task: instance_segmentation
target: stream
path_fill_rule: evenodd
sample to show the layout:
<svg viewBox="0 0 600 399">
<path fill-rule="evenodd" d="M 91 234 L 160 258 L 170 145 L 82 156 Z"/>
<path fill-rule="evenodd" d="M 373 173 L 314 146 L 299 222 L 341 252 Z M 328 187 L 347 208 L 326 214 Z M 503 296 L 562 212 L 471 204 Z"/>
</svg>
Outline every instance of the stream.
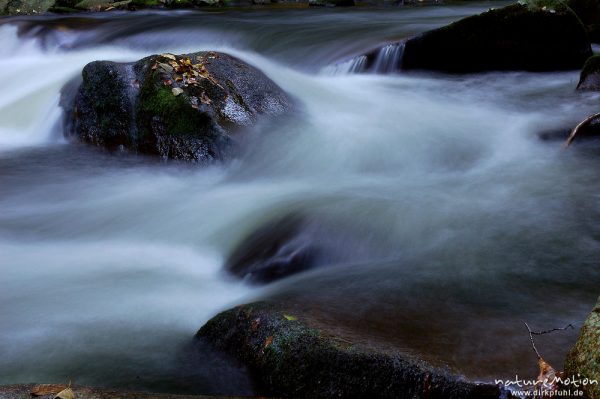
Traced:
<svg viewBox="0 0 600 399">
<path fill-rule="evenodd" d="M 594 142 L 565 150 L 559 141 L 540 141 L 539 132 L 570 127 L 597 110 L 599 94 L 575 92 L 580 71 L 553 73 L 492 73 L 458 76 L 422 73 L 398 74 L 349 74 L 334 65 L 381 44 L 407 37 L 504 3 L 468 3 L 422 7 L 281 9 L 260 8 L 201 11 L 148 11 L 0 18 L 0 70 L 4 75 L 0 97 L 0 384 L 54 382 L 180 393 L 251 395 L 256 389 L 246 369 L 228 357 L 191 343 L 194 332 L 219 311 L 264 297 L 286 300 L 317 316 L 327 328 L 369 346 L 409 352 L 475 381 L 537 376 L 537 364 L 523 320 L 539 331 L 574 323 L 578 329 L 596 301 L 600 279 L 600 146 Z M 298 101 L 298 110 L 283 123 L 266 125 L 234 162 L 206 167 L 162 162 L 126 153 L 112 153 L 64 140 L 60 88 L 79 75 L 84 65 L 93 60 L 134 61 L 151 54 L 166 52 L 178 54 L 203 50 L 224 51 L 257 67 Z M 306 214 L 326 227 L 317 231 L 335 253 L 336 263 L 262 287 L 236 280 L 223 271 L 223 263 L 244 237 L 270 220 L 291 212 Z M 535 343 L 546 360 L 559 369 L 578 332 L 574 330 L 540 336 Z"/>
</svg>

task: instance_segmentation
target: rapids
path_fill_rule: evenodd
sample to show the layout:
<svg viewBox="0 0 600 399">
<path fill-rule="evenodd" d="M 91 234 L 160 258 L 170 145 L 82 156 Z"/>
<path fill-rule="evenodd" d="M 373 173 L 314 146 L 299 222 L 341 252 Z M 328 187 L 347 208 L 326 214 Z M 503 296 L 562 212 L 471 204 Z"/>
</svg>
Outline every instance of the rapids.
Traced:
<svg viewBox="0 0 600 399">
<path fill-rule="evenodd" d="M 477 380 L 536 375 L 536 361 L 521 319 L 540 330 L 582 322 L 598 296 L 600 239 L 600 152 L 598 147 L 562 149 L 560 143 L 539 141 L 537 132 L 570 126 L 596 109 L 599 95 L 575 93 L 578 71 L 558 73 L 494 73 L 466 76 L 449 76 L 418 73 L 389 75 L 341 73 L 334 65 L 364 51 L 487 9 L 490 2 L 465 5 L 371 9 L 229 10 L 218 12 L 119 12 L 96 15 L 3 18 L 0 22 L 0 70 L 3 76 L 0 97 L 0 383 L 61 382 L 164 391 L 215 394 L 251 394 L 254 386 L 243 367 L 209 350 L 189 349 L 194 332 L 217 311 L 267 295 L 292 298 L 321 313 L 335 327 L 366 333 L 376 342 L 409 351 Z M 107 152 L 65 141 L 62 133 L 61 88 L 92 60 L 132 61 L 153 53 L 210 50 L 226 51 L 257 67 L 299 101 L 300 109 L 283 124 L 262 126 L 262 134 L 248 145 L 248 150 L 231 164 L 202 168 Z M 262 288 L 246 285 L 222 273 L 222 263 L 242 237 L 272 217 L 291 211 L 306 212 L 361 238 L 358 246 L 341 241 L 337 250 L 349 260 Z M 572 331 L 539 338 L 538 349 L 558 369 L 578 333 Z"/>
</svg>

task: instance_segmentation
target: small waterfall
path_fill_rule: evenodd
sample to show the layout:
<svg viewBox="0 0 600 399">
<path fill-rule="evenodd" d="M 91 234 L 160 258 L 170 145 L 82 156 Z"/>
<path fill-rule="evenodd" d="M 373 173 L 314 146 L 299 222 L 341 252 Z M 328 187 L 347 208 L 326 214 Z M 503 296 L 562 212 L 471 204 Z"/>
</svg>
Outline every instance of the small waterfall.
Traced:
<svg viewBox="0 0 600 399">
<path fill-rule="evenodd" d="M 332 75 L 336 75 L 358 73 L 365 72 L 367 67 L 368 61 L 368 57 L 365 55 L 361 55 L 346 61 L 328 66 L 324 69 L 324 73 Z"/>
<path fill-rule="evenodd" d="M 384 74 L 390 73 L 394 72 L 399 69 L 400 62 L 403 54 L 404 48 L 404 43 L 395 43 L 383 47 L 378 51 L 373 65 L 369 70 L 370 72 Z"/>
<path fill-rule="evenodd" d="M 393 73 L 400 69 L 400 64 L 404 50 L 404 42 L 399 42 L 386 45 L 362 55 L 353 58 L 346 61 L 337 63 L 324 68 L 323 73 L 333 75 L 361 73 L 365 73 L 388 74 Z"/>
</svg>

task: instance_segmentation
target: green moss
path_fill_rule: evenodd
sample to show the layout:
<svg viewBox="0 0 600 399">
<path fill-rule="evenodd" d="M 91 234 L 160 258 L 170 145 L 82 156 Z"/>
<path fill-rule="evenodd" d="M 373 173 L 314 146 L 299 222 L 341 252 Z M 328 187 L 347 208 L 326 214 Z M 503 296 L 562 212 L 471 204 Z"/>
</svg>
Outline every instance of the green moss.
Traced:
<svg viewBox="0 0 600 399">
<path fill-rule="evenodd" d="M 158 7 L 163 5 L 162 1 L 156 0 L 133 0 L 131 4 L 134 6 L 139 7 Z"/>
<path fill-rule="evenodd" d="M 600 72 L 600 55 L 596 55 L 587 59 L 581 72 L 581 80 L 584 80 L 587 76 L 591 74 Z"/>
<path fill-rule="evenodd" d="M 568 355 L 565 364 L 565 370 L 568 377 L 574 376 L 580 379 L 587 378 L 600 381 L 600 300 L 589 315 L 580 331 L 580 335 L 577 342 Z M 582 388 L 589 399 L 596 399 L 600 398 L 600 385 L 587 385 Z"/>
<path fill-rule="evenodd" d="M 206 133 L 203 128 L 210 124 L 209 117 L 193 108 L 186 93 L 175 96 L 172 92 L 172 87 L 164 86 L 159 73 L 154 71 L 141 90 L 137 117 L 139 130 L 138 134 L 141 139 L 147 138 L 152 131 L 165 135 L 184 137 L 200 137 Z"/>
</svg>

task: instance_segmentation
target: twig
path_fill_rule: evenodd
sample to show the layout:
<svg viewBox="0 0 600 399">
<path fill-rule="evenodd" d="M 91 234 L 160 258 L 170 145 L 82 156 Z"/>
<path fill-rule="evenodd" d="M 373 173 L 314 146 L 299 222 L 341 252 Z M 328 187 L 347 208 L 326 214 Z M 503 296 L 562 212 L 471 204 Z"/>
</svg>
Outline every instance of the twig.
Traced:
<svg viewBox="0 0 600 399">
<path fill-rule="evenodd" d="M 568 329 L 569 328 L 574 329 L 574 326 L 571 324 L 569 324 L 564 327 L 560 328 L 554 328 L 550 330 L 547 330 L 539 332 L 532 331 L 530 332 L 534 335 L 542 335 L 556 331 L 563 331 Z"/>
<path fill-rule="evenodd" d="M 542 358 L 535 345 L 534 339 L 533 338 L 533 334 L 527 322 L 523 321 L 528 330 L 529 335 L 532 346 L 534 351 L 539 359 L 541 359 Z"/>
<path fill-rule="evenodd" d="M 563 331 L 568 329 L 569 328 L 574 329 L 574 326 L 570 323 L 564 327 L 560 328 L 554 328 L 549 330 L 541 331 L 532 331 L 530 327 L 527 322 L 523 321 L 523 322 L 527 328 L 532 346 L 532 347 L 538 358 L 538 359 L 542 359 L 541 355 L 540 354 L 535 345 L 533 335 L 542 335 L 550 333 L 557 331 Z"/>
<path fill-rule="evenodd" d="M 600 117 L 600 113 L 597 113 L 590 116 L 589 116 L 577 125 L 571 132 L 564 145 L 565 148 L 569 146 L 575 138 L 580 129 L 592 121 L 596 118 Z"/>
</svg>

